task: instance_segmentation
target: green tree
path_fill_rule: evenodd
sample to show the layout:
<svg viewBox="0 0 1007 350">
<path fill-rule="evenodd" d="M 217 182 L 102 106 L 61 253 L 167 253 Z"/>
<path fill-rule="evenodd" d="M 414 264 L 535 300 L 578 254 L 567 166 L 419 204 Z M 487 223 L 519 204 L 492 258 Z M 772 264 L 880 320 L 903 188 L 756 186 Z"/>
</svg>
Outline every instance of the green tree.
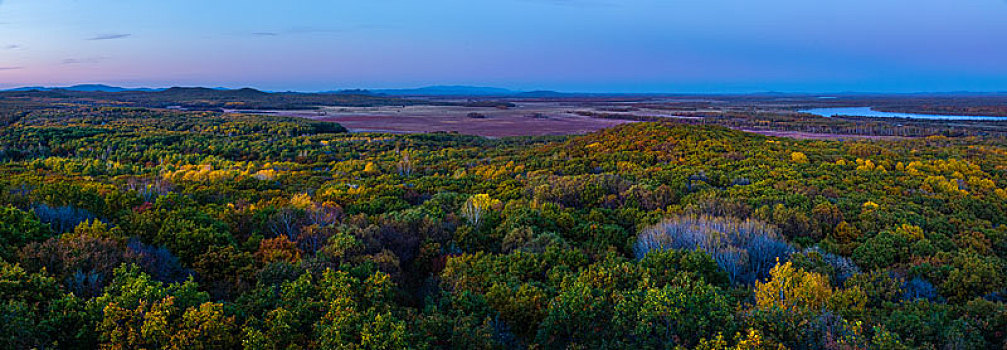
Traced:
<svg viewBox="0 0 1007 350">
<path fill-rule="evenodd" d="M 46 238 L 51 234 L 49 228 L 40 222 L 31 214 L 11 206 L 0 207 L 0 258 L 9 260 L 13 258 L 14 252 L 22 246 L 30 242 L 40 241 Z"/>
</svg>

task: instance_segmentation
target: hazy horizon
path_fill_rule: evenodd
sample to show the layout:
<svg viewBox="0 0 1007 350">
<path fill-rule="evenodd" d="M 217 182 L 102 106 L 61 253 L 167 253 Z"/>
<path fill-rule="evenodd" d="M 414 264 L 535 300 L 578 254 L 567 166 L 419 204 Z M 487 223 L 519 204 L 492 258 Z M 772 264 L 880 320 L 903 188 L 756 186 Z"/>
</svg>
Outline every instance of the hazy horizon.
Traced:
<svg viewBox="0 0 1007 350">
<path fill-rule="evenodd" d="M 594 93 L 731 93 L 778 92 L 832 93 L 847 92 L 995 92 L 1007 90 L 1007 3 L 1002 0 L 947 1 L 937 0 L 872 2 L 865 0 L 826 3 L 783 0 L 756 3 L 739 0 L 713 0 L 701 2 L 580 0 L 511 0 L 482 3 L 448 0 L 415 3 L 398 0 L 277 2 L 220 0 L 210 3 L 192 0 L 140 3 L 117 0 L 0 0 L 0 90 L 26 86 L 66 86 L 91 83 L 128 87 L 200 86 L 307 92 L 346 89 L 410 88 L 435 85 L 491 86 L 521 91 L 542 90 Z"/>
<path fill-rule="evenodd" d="M 950 95 L 959 94 L 1007 94 L 1007 90 L 1003 91 L 978 91 L 970 90 L 948 91 L 828 91 L 782 91 L 764 90 L 742 91 L 709 91 L 705 92 L 685 91 L 643 91 L 623 92 L 601 91 L 576 91 L 549 89 L 545 88 L 525 90 L 495 86 L 479 85 L 430 85 L 377 88 L 355 87 L 336 88 L 327 90 L 263 89 L 252 86 L 191 85 L 141 86 L 129 86 L 101 83 L 85 82 L 58 86 L 31 85 L 0 88 L 0 91 L 10 91 L 34 88 L 69 88 L 89 86 L 106 86 L 110 88 L 122 88 L 128 90 L 164 90 L 172 88 L 201 88 L 235 90 L 248 88 L 271 93 L 320 93 L 351 92 L 355 90 L 378 92 L 389 91 L 404 92 L 433 88 L 486 89 L 503 89 L 515 93 L 553 92 L 567 94 L 610 95 L 725 95 L 768 94 L 819 95 L 877 94 L 906 95 L 946 94 Z M 446 94 L 450 95 L 463 95 L 461 94 Z"/>
</svg>

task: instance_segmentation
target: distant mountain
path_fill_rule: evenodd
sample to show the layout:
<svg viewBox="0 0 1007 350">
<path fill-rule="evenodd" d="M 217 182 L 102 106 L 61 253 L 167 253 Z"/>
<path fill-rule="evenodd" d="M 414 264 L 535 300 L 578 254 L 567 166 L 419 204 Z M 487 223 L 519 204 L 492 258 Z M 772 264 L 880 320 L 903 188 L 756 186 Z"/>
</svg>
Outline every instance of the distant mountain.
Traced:
<svg viewBox="0 0 1007 350">
<path fill-rule="evenodd" d="M 231 89 L 210 88 L 198 87 L 172 87 L 155 92 L 159 95 L 170 96 L 177 96 L 187 98 L 255 98 L 270 95 L 270 93 L 265 92 L 251 88 Z"/>
<path fill-rule="evenodd" d="M 343 90 L 319 92 L 325 94 L 331 94 L 352 95 L 384 95 L 382 94 L 376 93 L 370 90 L 364 89 L 345 89 Z"/>
<path fill-rule="evenodd" d="M 250 88 L 231 89 L 220 87 L 207 88 L 205 87 L 182 87 L 160 88 L 127 88 L 112 86 L 101 84 L 81 84 L 65 87 L 48 87 L 36 86 L 15 88 L 1 91 L 23 92 L 28 91 L 61 91 L 84 92 L 158 92 L 170 94 L 194 95 L 216 95 L 221 92 L 227 95 L 236 96 L 247 96 L 269 94 L 266 92 Z"/>
<path fill-rule="evenodd" d="M 384 89 L 370 90 L 371 93 L 378 94 L 396 96 L 507 96 L 516 94 L 518 92 L 502 88 L 486 87 L 464 86 L 431 86 L 411 89 Z"/>
<path fill-rule="evenodd" d="M 322 92 L 328 94 L 364 95 L 381 96 L 445 96 L 468 97 L 527 97 L 531 98 L 548 97 L 567 97 L 583 95 L 583 94 L 566 93 L 546 90 L 526 91 L 517 91 L 503 88 L 472 86 L 454 85 L 456 86 L 430 86 L 417 88 L 403 89 L 347 89 L 343 90 Z"/>
<path fill-rule="evenodd" d="M 162 90 L 164 89 L 137 88 L 126 88 L 111 86 L 100 84 L 81 84 L 68 87 L 58 89 L 73 91 L 90 92 L 112 92 L 135 91 L 155 91 Z"/>
<path fill-rule="evenodd" d="M 160 91 L 165 89 L 141 88 L 128 88 L 118 87 L 100 84 L 81 84 L 67 87 L 43 87 L 39 86 L 29 87 L 25 87 L 10 89 L 4 91 L 58 91 L 56 90 L 83 92 L 124 92 L 128 91 L 149 92 Z"/>
<path fill-rule="evenodd" d="M 445 96 L 468 97 L 560 97 L 577 95 L 552 91 L 517 91 L 503 88 L 472 86 L 454 85 L 450 86 L 430 86 L 417 88 L 395 89 L 351 89 L 321 92 L 321 94 L 328 94 L 395 97 L 393 96 Z M 190 97 L 199 96 L 222 96 L 237 97 L 255 97 L 270 93 L 250 88 L 232 89 L 217 87 L 213 88 L 201 87 L 140 88 L 127 88 L 98 84 L 82 84 L 66 87 L 50 87 L 36 86 L 15 88 L 1 91 L 11 91 L 15 92 L 38 91 L 106 92 L 110 93 L 121 92 L 155 92 L 167 95 L 178 95 Z"/>
<path fill-rule="evenodd" d="M 554 91 L 544 90 L 538 90 L 536 91 L 532 91 L 517 93 L 516 95 L 520 97 L 539 98 L 562 97 L 569 97 L 573 96 L 586 95 L 584 94 L 580 94 L 566 93 Z"/>
<path fill-rule="evenodd" d="M 35 86 L 31 86 L 33 87 L 23 87 L 15 88 L 4 90 L 2 91 L 50 91 L 53 89 L 51 88 Z"/>
</svg>

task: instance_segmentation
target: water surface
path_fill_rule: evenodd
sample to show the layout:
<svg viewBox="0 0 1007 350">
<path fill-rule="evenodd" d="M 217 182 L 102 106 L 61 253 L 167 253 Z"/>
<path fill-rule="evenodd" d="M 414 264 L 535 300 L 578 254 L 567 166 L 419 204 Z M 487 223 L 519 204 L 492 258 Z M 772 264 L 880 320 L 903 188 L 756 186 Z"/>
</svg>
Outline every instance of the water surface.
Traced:
<svg viewBox="0 0 1007 350">
<path fill-rule="evenodd" d="M 916 113 L 890 112 L 877 111 L 869 107 L 835 107 L 833 108 L 820 108 L 801 110 L 801 112 L 813 114 L 825 117 L 844 116 L 856 116 L 886 118 L 902 118 L 917 119 L 940 120 L 1007 120 L 1007 117 L 983 116 L 947 115 L 920 114 Z"/>
</svg>

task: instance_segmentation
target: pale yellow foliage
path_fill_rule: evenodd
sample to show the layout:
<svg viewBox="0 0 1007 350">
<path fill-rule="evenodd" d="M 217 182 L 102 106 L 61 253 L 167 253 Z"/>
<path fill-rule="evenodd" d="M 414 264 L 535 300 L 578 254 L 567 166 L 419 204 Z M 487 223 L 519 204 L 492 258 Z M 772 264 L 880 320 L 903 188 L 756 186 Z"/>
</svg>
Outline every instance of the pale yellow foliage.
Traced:
<svg viewBox="0 0 1007 350">
<path fill-rule="evenodd" d="M 487 194 L 478 194 L 472 196 L 467 200 L 462 209 L 462 215 L 474 226 L 478 226 L 484 216 L 488 211 L 496 209 L 501 206 L 501 202 L 499 200 L 493 199 Z"/>
<path fill-rule="evenodd" d="M 380 168 L 373 162 L 368 162 L 364 168 L 364 172 L 370 174 L 376 174 L 380 173 Z"/>
<path fill-rule="evenodd" d="M 858 166 L 857 166 L 856 170 L 859 171 L 871 171 L 875 170 L 876 166 L 871 160 L 867 160 L 859 159 L 859 157 L 856 161 Z"/>
<path fill-rule="evenodd" d="M 804 153 L 800 152 L 792 152 L 791 155 L 791 161 L 798 164 L 805 164 L 809 163 L 809 161 L 807 157 Z"/>
<path fill-rule="evenodd" d="M 164 178 L 174 181 L 209 182 L 214 182 L 227 180 L 231 180 L 240 173 L 240 170 L 224 169 L 215 169 L 213 165 L 209 164 L 203 164 L 199 165 L 181 165 L 178 170 L 172 171 L 168 171 L 163 174 Z"/>
<path fill-rule="evenodd" d="M 277 173 L 275 170 L 271 169 L 264 169 L 256 172 L 253 176 L 255 178 L 262 181 L 272 180 L 276 178 Z"/>
<path fill-rule="evenodd" d="M 694 349 L 699 350 L 785 350 L 786 348 L 779 344 L 774 344 L 763 337 L 755 329 L 750 329 L 744 333 L 738 333 L 735 337 L 738 343 L 733 346 L 729 345 L 721 333 L 714 338 L 709 340 L 705 339 L 701 340 Z"/>
<path fill-rule="evenodd" d="M 922 229 L 918 226 L 913 225 L 909 224 L 903 224 L 896 229 L 895 233 L 902 235 L 914 240 L 920 240 L 924 239 L 924 233 Z"/>
<path fill-rule="evenodd" d="M 779 309 L 791 311 L 812 311 L 824 308 L 834 293 L 827 276 L 794 268 L 789 261 L 782 264 L 778 263 L 770 272 L 771 278 L 768 282 L 756 282 L 755 289 L 756 306 L 761 309 Z"/>
<path fill-rule="evenodd" d="M 958 194 L 965 195 L 969 192 L 960 188 L 958 179 L 948 179 L 943 176 L 928 176 L 921 187 L 925 191 L 936 193 Z"/>
<path fill-rule="evenodd" d="M 290 205 L 296 208 L 301 209 L 308 209 L 312 207 L 313 203 L 311 197 L 306 193 L 301 193 L 293 196 L 290 201 Z"/>
</svg>

